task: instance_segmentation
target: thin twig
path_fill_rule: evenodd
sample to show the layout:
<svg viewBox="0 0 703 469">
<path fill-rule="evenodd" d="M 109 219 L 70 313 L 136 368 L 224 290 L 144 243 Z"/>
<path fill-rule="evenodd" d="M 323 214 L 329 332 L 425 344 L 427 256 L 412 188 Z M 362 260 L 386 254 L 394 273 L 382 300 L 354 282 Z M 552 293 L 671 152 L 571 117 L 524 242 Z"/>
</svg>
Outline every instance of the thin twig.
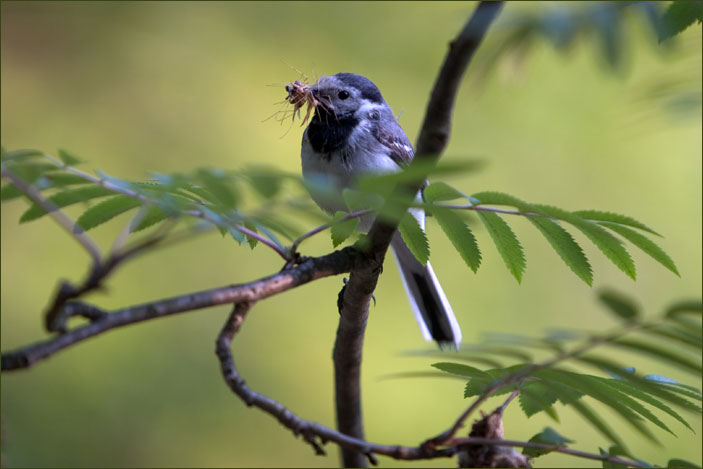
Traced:
<svg viewBox="0 0 703 469">
<path fill-rule="evenodd" d="M 72 220 L 51 201 L 44 198 L 41 193 L 12 172 L 9 168 L 2 164 L 1 176 L 11 180 L 15 187 L 48 213 L 52 218 L 88 252 L 95 266 L 100 265 L 101 261 L 101 257 L 99 248 L 95 242 Z"/>
<path fill-rule="evenodd" d="M 360 217 L 367 214 L 371 212 L 371 210 L 362 210 L 349 213 L 344 216 L 338 220 L 333 221 L 319 226 L 300 236 L 293 242 L 290 249 L 291 253 L 297 252 L 297 249 L 300 244 L 307 239 L 329 228 L 338 223 L 340 223 L 351 219 Z"/>
</svg>

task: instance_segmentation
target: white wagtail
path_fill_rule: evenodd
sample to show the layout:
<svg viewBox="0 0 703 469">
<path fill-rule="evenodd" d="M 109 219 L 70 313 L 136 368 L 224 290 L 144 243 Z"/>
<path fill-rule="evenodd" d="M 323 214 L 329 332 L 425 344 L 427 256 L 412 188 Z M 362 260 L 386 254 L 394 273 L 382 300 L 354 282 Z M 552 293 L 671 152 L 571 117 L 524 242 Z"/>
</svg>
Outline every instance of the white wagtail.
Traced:
<svg viewBox="0 0 703 469">
<path fill-rule="evenodd" d="M 320 78 L 314 85 L 304 89 L 317 101 L 314 114 L 303 135 L 301 155 L 303 176 L 307 180 L 324 177 L 341 189 L 354 187 L 355 178 L 361 174 L 398 172 L 408 165 L 414 157 L 413 147 L 375 84 L 363 76 L 350 73 L 339 73 L 332 76 Z M 461 332 L 451 307 L 429 263 L 423 265 L 417 260 L 403 241 L 400 234 L 396 231 L 391 244 L 410 303 L 425 339 L 458 346 L 461 341 Z M 332 213 L 349 210 L 341 202 L 313 194 L 314 201 L 324 210 Z M 425 227 L 425 212 L 419 208 L 410 210 L 424 231 Z M 369 230 L 371 220 L 362 220 L 361 229 Z M 295 90 L 288 86 L 289 100 Z"/>
</svg>

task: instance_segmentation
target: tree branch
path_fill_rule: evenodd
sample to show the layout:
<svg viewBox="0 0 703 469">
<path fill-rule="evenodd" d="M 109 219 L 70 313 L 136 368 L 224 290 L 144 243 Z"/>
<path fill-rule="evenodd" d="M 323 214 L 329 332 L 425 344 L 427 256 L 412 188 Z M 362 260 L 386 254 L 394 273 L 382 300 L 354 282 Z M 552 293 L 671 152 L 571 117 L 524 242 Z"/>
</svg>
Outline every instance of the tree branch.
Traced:
<svg viewBox="0 0 703 469">
<path fill-rule="evenodd" d="M 401 460 L 433 459 L 452 456 L 463 447 L 469 445 L 517 447 L 533 448 L 562 453 L 577 457 L 620 464 L 630 467 L 650 467 L 638 462 L 623 459 L 613 456 L 600 455 L 572 449 L 565 446 L 494 438 L 478 437 L 454 438 L 447 441 L 445 448 L 429 448 L 424 445 L 413 447 L 394 445 L 384 445 L 368 442 L 361 439 L 349 436 L 343 432 L 334 430 L 316 422 L 304 420 L 277 401 L 255 391 L 248 387 L 236 368 L 230 344 L 240 329 L 253 302 L 240 302 L 235 305 L 217 338 L 215 352 L 219 359 L 223 376 L 230 389 L 248 405 L 256 407 L 275 417 L 284 426 L 292 431 L 296 436 L 301 435 L 306 442 L 311 445 L 317 455 L 325 455 L 324 444 L 329 440 L 354 453 L 359 454 L 374 465 L 378 464 L 374 454 L 386 456 Z M 517 394 L 515 390 L 496 411 L 502 413 L 507 406 Z"/>
<path fill-rule="evenodd" d="M 325 256 L 307 259 L 299 265 L 270 276 L 247 283 L 222 287 L 129 307 L 99 316 L 96 321 L 47 340 L 2 354 L 1 365 L 2 371 L 8 371 L 30 367 L 37 362 L 77 343 L 112 329 L 147 320 L 218 305 L 239 302 L 253 302 L 288 290 L 320 278 L 347 272 L 367 262 L 355 248 L 349 247 Z"/>
<path fill-rule="evenodd" d="M 338 429 L 344 433 L 363 440 L 363 421 L 361 409 L 360 371 L 363 340 L 370 301 L 378 280 L 385 255 L 397 225 L 378 220 L 373 225 L 368 236 L 369 243 L 368 254 L 373 263 L 370 267 L 353 271 L 343 293 L 340 310 L 340 318 L 334 350 L 336 411 Z M 416 146 L 415 160 L 438 159 L 446 146 L 449 138 L 453 108 L 459 86 L 471 59 L 482 40 L 489 26 L 502 8 L 502 2 L 481 2 L 457 38 L 452 42 L 434 86 Z M 342 447 L 342 462 L 345 467 L 366 467 L 366 460 L 362 453 Z M 411 193 L 417 193 L 424 180 L 418 180 Z"/>
</svg>

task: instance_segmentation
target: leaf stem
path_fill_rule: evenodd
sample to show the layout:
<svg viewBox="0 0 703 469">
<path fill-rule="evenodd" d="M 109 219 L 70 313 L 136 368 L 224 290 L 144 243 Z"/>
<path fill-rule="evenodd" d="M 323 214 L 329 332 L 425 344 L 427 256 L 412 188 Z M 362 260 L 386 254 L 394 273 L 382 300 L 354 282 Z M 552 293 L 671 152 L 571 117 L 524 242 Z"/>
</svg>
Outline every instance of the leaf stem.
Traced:
<svg viewBox="0 0 703 469">
<path fill-rule="evenodd" d="M 1 167 L 1 176 L 6 178 L 12 182 L 17 188 L 31 200 L 43 209 L 70 235 L 88 252 L 92 259 L 94 266 L 99 266 L 101 263 L 101 257 L 99 248 L 95 242 L 71 219 L 63 212 L 59 208 L 56 204 L 42 197 L 41 193 L 34 188 L 15 174 L 3 164 Z"/>
<path fill-rule="evenodd" d="M 290 251 L 291 253 L 295 253 L 298 247 L 302 242 L 311 237 L 325 230 L 338 223 L 351 219 L 363 216 L 371 212 L 371 210 L 362 210 L 349 213 L 338 220 L 333 221 L 319 226 L 302 235 L 295 240 L 291 246 Z"/>
</svg>

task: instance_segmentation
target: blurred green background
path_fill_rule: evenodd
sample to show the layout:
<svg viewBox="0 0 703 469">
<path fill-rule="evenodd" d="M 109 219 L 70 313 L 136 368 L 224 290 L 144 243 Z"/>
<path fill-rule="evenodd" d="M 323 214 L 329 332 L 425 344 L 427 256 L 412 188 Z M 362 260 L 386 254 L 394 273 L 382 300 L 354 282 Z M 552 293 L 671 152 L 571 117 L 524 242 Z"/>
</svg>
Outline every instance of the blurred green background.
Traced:
<svg viewBox="0 0 703 469">
<path fill-rule="evenodd" d="M 380 88 L 411 139 L 415 140 L 430 89 L 449 42 L 473 9 L 473 3 L 430 3 L 2 2 L 2 144 L 7 148 L 68 149 L 109 174 L 137 180 L 150 171 L 188 170 L 205 165 L 232 169 L 254 162 L 298 172 L 301 128 L 264 119 L 276 111 L 286 82 L 300 77 L 287 63 L 311 75 L 351 71 L 369 76 Z M 566 268 L 544 240 L 521 219 L 511 223 L 526 249 L 528 268 L 521 286 L 510 276 L 484 230 L 475 227 L 485 260 L 477 275 L 468 270 L 434 223 L 429 224 L 433 265 L 456 312 L 467 342 L 477 342 L 486 331 L 538 334 L 553 326 L 602 330 L 614 324 L 594 299 L 598 287 L 610 286 L 634 297 L 653 315 L 675 299 L 701 295 L 701 108 L 671 105 L 668 84 L 693 83 L 693 92 L 700 91 L 701 28 L 692 26 L 669 47 L 657 46 L 643 22 L 632 16 L 624 26 L 625 60 L 616 71 L 606 70 L 596 39 L 560 53 L 541 41 L 525 56 L 510 53 L 489 70 L 482 66 L 497 43 L 489 37 L 460 92 L 446 162 L 479 156 L 490 163 L 482 172 L 448 180 L 466 191 L 501 190 L 534 202 L 550 203 L 568 209 L 605 209 L 631 215 L 665 234 L 660 243 L 678 264 L 680 279 L 634 249 L 639 279 L 633 283 L 578 234 L 595 270 L 594 288 L 589 288 Z M 166 466 L 337 466 L 337 450 L 330 444 L 328 457 L 318 457 L 267 414 L 245 407 L 224 385 L 214 353 L 214 340 L 229 308 L 217 307 L 117 330 L 65 351 L 27 371 L 2 374 L 3 455 L 8 467 Z M 255 306 L 233 348 L 241 372 L 251 386 L 283 402 L 303 417 L 334 426 L 331 352 L 338 316 L 334 303 L 343 279 L 335 276 L 264 301 Z M 402 356 L 401 351 L 434 347 L 423 342 L 394 268 L 389 263 L 381 279 L 368 326 L 363 373 L 366 436 L 377 443 L 414 445 L 444 429 L 466 406 L 462 381 L 441 379 L 382 379 L 393 372 L 427 370 L 435 358 Z M 88 268 L 85 253 L 49 219 L 18 226 L 23 201 L 2 205 L 2 350 L 42 339 L 41 314 L 60 277 L 78 281 Z M 144 257 L 120 270 L 109 282 L 109 289 L 88 298 L 109 309 L 260 277 L 280 269 L 280 259 L 270 250 L 239 247 L 230 239 L 211 234 Z M 660 433 L 661 448 L 644 440 L 618 419 L 612 420 L 640 458 L 663 465 L 671 455 L 701 463 L 700 420 L 687 413 L 698 436 L 665 417 L 680 438 Z M 562 423 L 555 428 L 590 453 L 607 444 L 597 433 L 559 405 Z M 506 416 L 506 437 L 526 440 L 552 422 L 541 413 L 527 420 L 515 406 Z M 507 4 L 495 34 L 522 10 L 542 11 L 553 4 Z M 600 467 L 594 462 L 550 454 L 538 466 Z M 642 359 L 633 361 L 643 372 L 664 374 L 692 383 L 689 376 Z M 95 229 L 95 237 L 107 249 L 122 223 L 113 222 Z M 332 249 L 328 237 L 321 236 L 304 245 L 304 255 L 322 254 Z M 382 466 L 453 466 L 452 460 L 409 463 L 381 458 Z"/>
</svg>

